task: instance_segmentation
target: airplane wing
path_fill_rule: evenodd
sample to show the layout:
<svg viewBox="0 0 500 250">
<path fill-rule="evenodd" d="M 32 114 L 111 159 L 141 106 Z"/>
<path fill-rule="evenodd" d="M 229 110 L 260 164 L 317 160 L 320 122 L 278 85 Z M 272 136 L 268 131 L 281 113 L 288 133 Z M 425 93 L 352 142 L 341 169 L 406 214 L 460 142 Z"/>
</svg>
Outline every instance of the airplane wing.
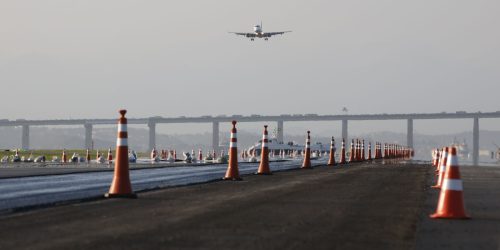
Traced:
<svg viewBox="0 0 500 250">
<path fill-rule="evenodd" d="M 293 32 L 291 31 L 283 31 L 279 32 L 265 32 L 264 35 L 266 37 L 270 37 L 274 35 L 283 35 L 284 33 Z"/>
<path fill-rule="evenodd" d="M 248 37 L 256 37 L 256 34 L 254 33 L 245 33 L 233 32 L 229 32 L 227 33 L 232 33 L 238 35 L 240 35 Z"/>
</svg>

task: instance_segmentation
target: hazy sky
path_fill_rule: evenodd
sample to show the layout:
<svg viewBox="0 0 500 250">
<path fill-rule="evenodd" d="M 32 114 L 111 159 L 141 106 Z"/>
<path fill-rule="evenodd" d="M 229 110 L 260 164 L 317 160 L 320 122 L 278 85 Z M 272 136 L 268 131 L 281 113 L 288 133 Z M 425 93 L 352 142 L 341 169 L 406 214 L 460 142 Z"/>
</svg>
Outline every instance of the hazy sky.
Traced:
<svg viewBox="0 0 500 250">
<path fill-rule="evenodd" d="M 117 117 L 117 108 L 128 108 L 130 117 L 165 116 L 188 116 L 230 114 L 273 114 L 306 113 L 331 114 L 341 113 L 341 107 L 346 106 L 351 114 L 366 113 L 402 113 L 454 111 L 500 111 L 500 1 L 423 0 L 415 1 L 388 0 L 302 1 L 206 1 L 48 0 L 2 0 L 0 4 L 0 49 L 1 119 L 90 118 Z M 264 31 L 292 30 L 294 32 L 268 40 L 253 41 L 227 33 L 228 31 L 251 32 L 252 26 L 262 21 Z M 467 121 L 464 126 L 469 129 L 473 121 Z"/>
</svg>

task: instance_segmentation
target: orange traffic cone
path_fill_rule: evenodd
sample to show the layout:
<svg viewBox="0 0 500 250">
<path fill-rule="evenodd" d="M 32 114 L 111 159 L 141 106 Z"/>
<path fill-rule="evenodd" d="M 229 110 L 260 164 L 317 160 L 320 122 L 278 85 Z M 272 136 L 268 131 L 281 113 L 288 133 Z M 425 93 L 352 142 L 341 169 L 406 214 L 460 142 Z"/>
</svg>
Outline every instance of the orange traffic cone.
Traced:
<svg viewBox="0 0 500 250">
<path fill-rule="evenodd" d="M 434 154 L 434 159 L 433 164 L 436 168 L 438 167 L 438 163 L 440 155 L 440 151 L 437 149 L 435 149 Z"/>
<path fill-rule="evenodd" d="M 435 175 L 438 176 L 439 176 L 439 171 L 441 164 L 442 157 L 444 153 L 443 154 L 444 149 L 443 147 L 440 151 L 438 148 L 438 153 L 439 157 L 438 157 L 435 171 Z"/>
<path fill-rule="evenodd" d="M 345 151 L 345 139 L 342 139 L 342 142 L 341 151 L 339 164 L 346 164 Z"/>
<path fill-rule="evenodd" d="M 358 142 L 357 158 L 357 161 L 362 161 L 362 143 L 360 139 Z"/>
<path fill-rule="evenodd" d="M 62 152 L 62 157 L 61 161 L 64 163 L 68 162 L 67 161 L 67 156 L 64 148 Z"/>
<path fill-rule="evenodd" d="M 197 160 L 200 162 L 204 160 L 203 159 L 202 151 L 203 150 L 199 149 L 198 158 Z"/>
<path fill-rule="evenodd" d="M 442 156 L 440 161 L 439 174 L 436 185 L 432 186 L 432 188 L 437 188 L 437 189 L 441 188 L 442 183 L 445 173 L 447 165 L 447 160 L 449 159 L 448 154 L 449 147 L 445 147 L 443 151 Z"/>
<path fill-rule="evenodd" d="M 335 145 L 335 141 L 333 136 L 331 140 L 330 152 L 328 164 L 328 166 L 334 166 L 335 164 L 335 152 L 336 150 Z"/>
<path fill-rule="evenodd" d="M 111 163 L 113 159 L 113 157 L 112 153 L 111 148 L 108 149 L 108 153 L 107 158 L 109 163 Z M 128 149 L 127 150 L 128 152 Z"/>
<path fill-rule="evenodd" d="M 445 175 L 439 197 L 438 204 L 435 214 L 430 215 L 431 218 L 462 219 L 466 219 L 470 218 L 466 215 L 465 211 L 463 195 L 463 187 L 459 169 L 456 149 L 455 147 L 451 147 L 448 152 L 448 156 Z"/>
<path fill-rule="evenodd" d="M 155 147 L 153 147 L 152 152 L 151 150 L 150 157 L 151 159 L 155 159 L 157 155 L 157 152 Z"/>
<path fill-rule="evenodd" d="M 116 150 L 116 157 L 114 171 L 114 175 L 113 180 L 108 193 L 105 194 L 105 197 L 110 198 L 136 198 L 137 196 L 134 192 L 133 194 L 129 173 L 128 145 L 127 120 L 125 117 L 126 110 L 119 110 L 121 116 L 118 121 L 118 130 Z"/>
<path fill-rule="evenodd" d="M 91 159 L 90 154 L 90 152 L 88 148 L 86 151 L 86 162 L 89 163 L 90 163 Z"/>
<path fill-rule="evenodd" d="M 365 142 L 363 138 L 361 146 L 361 160 L 364 161 L 366 160 L 365 155 L 365 146 L 364 148 Z"/>
<path fill-rule="evenodd" d="M 237 138 L 236 121 L 232 121 L 233 129 L 232 127 L 231 133 L 229 151 L 229 155 L 228 168 L 225 175 L 224 180 L 242 180 L 239 175 L 238 164 L 238 157 L 237 142 Z"/>
<path fill-rule="evenodd" d="M 354 143 L 354 139 L 352 139 L 350 148 L 349 163 L 350 163 L 354 162 L 355 158 L 355 152 Z"/>
<path fill-rule="evenodd" d="M 305 154 L 302 166 L 301 168 L 304 169 L 310 169 L 312 168 L 311 163 L 311 158 L 310 160 L 311 155 L 310 142 L 310 131 L 307 131 L 307 135 L 305 149 Z"/>
<path fill-rule="evenodd" d="M 269 163 L 269 157 L 268 140 L 268 136 L 267 125 L 265 125 L 264 128 L 262 142 L 261 155 L 261 159 L 258 170 L 256 174 L 263 175 L 268 175 L 272 174 L 270 170 Z"/>
<path fill-rule="evenodd" d="M 372 160 L 372 156 L 370 155 L 372 155 L 371 148 L 371 142 L 368 143 L 368 148 L 367 159 L 368 161 Z"/>
</svg>

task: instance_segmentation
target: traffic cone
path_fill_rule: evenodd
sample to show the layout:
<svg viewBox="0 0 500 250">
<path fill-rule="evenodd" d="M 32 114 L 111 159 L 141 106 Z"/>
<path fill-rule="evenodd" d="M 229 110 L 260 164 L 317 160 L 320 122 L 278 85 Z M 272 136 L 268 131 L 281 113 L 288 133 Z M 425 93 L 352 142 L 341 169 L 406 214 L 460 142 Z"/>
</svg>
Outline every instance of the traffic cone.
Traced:
<svg viewBox="0 0 500 250">
<path fill-rule="evenodd" d="M 157 152 L 155 147 L 154 146 L 150 154 L 150 159 L 155 159 L 157 155 Z"/>
<path fill-rule="evenodd" d="M 229 155 L 228 168 L 225 175 L 224 180 L 242 180 L 239 175 L 238 164 L 238 159 L 237 140 L 237 136 L 236 121 L 232 121 L 233 129 L 232 127 L 231 133 L 229 151 Z M 223 157 L 223 153 L 222 156 L 220 157 Z"/>
<path fill-rule="evenodd" d="M 63 149 L 62 154 L 62 159 L 61 159 L 63 163 L 66 163 L 67 161 L 67 156 L 65 150 L 66 149 Z"/>
<path fill-rule="evenodd" d="M 86 151 L 86 162 L 89 163 L 90 163 L 91 159 L 90 154 L 90 152 L 88 148 Z"/>
<path fill-rule="evenodd" d="M 442 157 L 440 161 L 441 163 L 440 162 L 439 174 L 436 185 L 432 186 L 432 188 L 436 188 L 437 189 L 441 188 L 443 180 L 447 166 L 447 160 L 449 159 L 448 152 L 449 148 L 447 147 L 445 147 L 442 154 Z"/>
<path fill-rule="evenodd" d="M 362 140 L 361 149 L 361 160 L 364 161 L 366 160 L 365 155 L 365 149 L 364 144 L 365 146 L 365 142 L 366 141 Z"/>
<path fill-rule="evenodd" d="M 339 164 L 346 164 L 345 151 L 345 139 L 342 139 L 342 142 L 341 151 Z"/>
<path fill-rule="evenodd" d="M 354 142 L 353 140 L 353 153 L 352 151 L 353 158 L 353 162 L 356 162 L 357 158 L 357 138 Z"/>
<path fill-rule="evenodd" d="M 121 116 L 118 121 L 118 131 L 116 149 L 116 157 L 114 171 L 114 175 L 113 180 L 108 193 L 105 194 L 105 197 L 110 198 L 136 198 L 137 196 L 134 192 L 133 194 L 129 173 L 128 145 L 127 120 L 125 117 L 126 110 L 119 110 Z"/>
<path fill-rule="evenodd" d="M 355 152 L 354 143 L 354 139 L 352 139 L 350 148 L 349 163 L 350 163 L 354 162 L 355 158 Z"/>
<path fill-rule="evenodd" d="M 434 159 L 433 164 L 436 168 L 438 167 L 438 163 L 440 155 L 440 151 L 437 149 L 435 149 L 434 154 Z"/>
<path fill-rule="evenodd" d="M 269 157 L 268 140 L 268 136 L 267 125 L 265 125 L 264 128 L 262 140 L 261 157 L 261 159 L 258 170 L 256 174 L 263 175 L 268 175 L 272 174 L 270 170 L 269 163 Z"/>
<path fill-rule="evenodd" d="M 372 160 L 371 144 L 371 143 L 370 141 L 368 144 L 368 150 L 367 159 L 368 161 Z"/>
<path fill-rule="evenodd" d="M 203 159 L 202 151 L 203 150 L 199 149 L 198 157 L 198 161 L 201 162 Z"/>
<path fill-rule="evenodd" d="M 305 149 L 305 154 L 302 166 L 301 168 L 304 169 L 312 169 L 311 162 L 311 158 L 310 160 L 311 155 L 310 142 L 310 131 L 307 131 L 307 135 Z"/>
<path fill-rule="evenodd" d="M 113 157 L 112 152 L 110 147 L 108 150 L 108 152 L 107 159 L 109 163 L 111 163 L 113 159 Z"/>
<path fill-rule="evenodd" d="M 439 176 L 439 170 L 441 165 L 441 161 L 443 153 L 444 148 L 440 150 L 438 148 L 438 153 L 439 157 L 438 157 L 435 171 L 435 175 L 438 176 Z"/>
<path fill-rule="evenodd" d="M 432 218 L 459 219 L 466 219 L 470 218 L 466 215 L 465 211 L 463 195 L 463 187 L 459 169 L 456 148 L 451 146 L 448 153 L 448 157 L 446 167 L 446 171 L 442 185 L 439 197 L 437 208 L 435 213 L 429 216 Z"/>
<path fill-rule="evenodd" d="M 330 153 L 329 157 L 328 166 L 334 166 L 335 164 L 335 142 L 334 137 L 332 137 L 331 142 L 330 150 L 329 154 Z"/>
<path fill-rule="evenodd" d="M 99 150 L 96 150 L 96 161 L 99 161 L 100 155 Z"/>
<path fill-rule="evenodd" d="M 361 140 L 357 139 L 359 140 L 356 140 L 356 147 L 357 145 L 356 152 L 356 161 L 361 161 Z"/>
</svg>

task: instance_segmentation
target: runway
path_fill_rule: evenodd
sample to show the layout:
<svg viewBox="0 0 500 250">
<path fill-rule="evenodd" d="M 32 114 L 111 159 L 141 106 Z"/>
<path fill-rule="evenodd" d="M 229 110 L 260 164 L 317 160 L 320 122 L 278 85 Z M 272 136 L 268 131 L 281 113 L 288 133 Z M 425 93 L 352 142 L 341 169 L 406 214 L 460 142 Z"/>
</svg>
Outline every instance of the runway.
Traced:
<svg viewBox="0 0 500 250">
<path fill-rule="evenodd" d="M 113 177 L 113 167 L 79 167 L 67 168 L 60 166 L 55 168 L 5 168 L 1 169 L 2 175 L 11 178 L 0 179 L 0 212 L 9 212 L 13 210 L 44 206 L 63 202 L 98 198 L 108 191 Z M 134 166 L 130 173 L 133 188 L 135 192 L 167 187 L 207 182 L 222 178 L 227 168 L 227 164 L 205 164 L 201 165 L 171 164 L 144 165 Z M 296 168 L 300 165 L 300 161 L 291 161 L 271 162 L 272 171 L 278 171 Z M 258 163 L 240 163 L 240 174 L 251 174 L 257 170 Z M 325 161 L 321 160 L 314 163 L 319 165 Z"/>
<path fill-rule="evenodd" d="M 408 249 L 497 249 L 500 245 L 500 215 L 499 211 L 500 168 L 490 167 L 462 167 L 465 207 L 472 220 L 432 220 L 427 216 L 435 211 L 437 200 L 437 190 L 428 188 L 434 181 L 434 168 L 427 164 L 398 160 L 372 163 L 357 163 L 346 166 L 329 167 L 319 164 L 311 170 L 301 170 L 297 161 L 279 166 L 282 171 L 269 176 L 244 175 L 244 181 L 218 181 L 160 189 L 140 193 L 138 199 L 98 199 L 0 215 L 0 226 L 7 229 L 0 236 L 0 249 L 206 249 Z M 200 180 L 212 174 L 219 180 L 225 166 L 214 166 L 214 173 L 203 168 L 198 170 L 207 172 L 199 175 Z M 176 169 L 175 178 L 163 181 L 163 185 L 180 183 L 188 177 Z M 256 164 L 241 164 L 242 174 L 255 171 Z M 134 170 L 134 187 L 141 186 L 137 179 L 142 170 Z M 144 179 L 154 179 L 154 173 Z M 107 185 L 99 189 L 106 191 Z"/>
</svg>

